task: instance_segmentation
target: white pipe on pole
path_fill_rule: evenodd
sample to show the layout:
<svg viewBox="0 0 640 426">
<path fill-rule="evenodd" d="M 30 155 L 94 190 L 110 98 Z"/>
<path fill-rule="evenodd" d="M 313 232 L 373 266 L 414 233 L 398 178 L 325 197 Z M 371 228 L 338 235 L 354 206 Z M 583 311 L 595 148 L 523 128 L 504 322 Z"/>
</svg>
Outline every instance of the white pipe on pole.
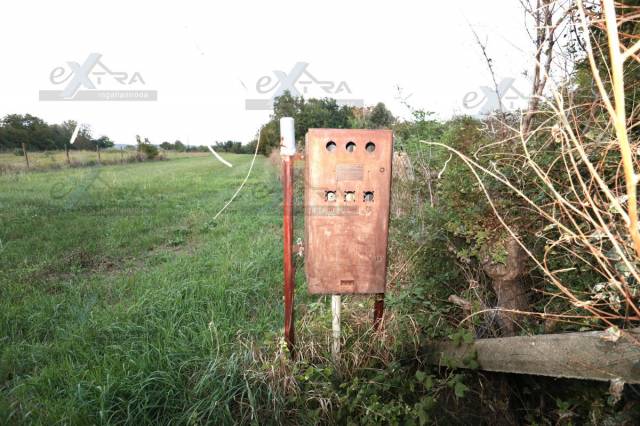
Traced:
<svg viewBox="0 0 640 426">
<path fill-rule="evenodd" d="M 295 155 L 296 151 L 295 140 L 295 134 L 294 119 L 291 117 L 282 117 L 280 120 L 280 131 L 281 135 L 280 144 L 280 154 L 284 156 L 291 156 Z"/>
<path fill-rule="evenodd" d="M 337 295 L 333 294 L 332 297 L 332 354 L 335 362 L 340 358 L 341 335 L 341 326 L 340 322 L 341 316 L 341 295 Z"/>
</svg>

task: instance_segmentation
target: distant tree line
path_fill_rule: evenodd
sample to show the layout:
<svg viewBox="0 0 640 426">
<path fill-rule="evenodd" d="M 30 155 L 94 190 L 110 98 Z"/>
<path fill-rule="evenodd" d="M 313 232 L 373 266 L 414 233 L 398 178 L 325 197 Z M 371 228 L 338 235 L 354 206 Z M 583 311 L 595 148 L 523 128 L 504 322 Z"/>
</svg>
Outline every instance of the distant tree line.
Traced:
<svg viewBox="0 0 640 426">
<path fill-rule="evenodd" d="M 309 128 L 370 128 L 374 129 L 391 127 L 396 121 L 393 115 L 386 107 L 384 103 L 379 103 L 372 107 L 355 107 L 338 104 L 335 99 L 326 98 L 320 99 L 310 99 L 306 100 L 302 97 L 294 97 L 288 91 L 274 100 L 274 110 L 268 122 L 264 125 L 259 133 L 260 141 L 259 153 L 267 155 L 280 146 L 279 127 L 279 120 L 283 117 L 293 117 L 295 121 L 295 131 L 298 142 L 303 144 L 305 134 Z M 256 141 L 252 141 L 249 145 L 245 145 L 246 149 L 252 152 L 255 148 Z"/>
<path fill-rule="evenodd" d="M 191 146 L 183 144 L 179 139 L 172 143 L 165 141 L 158 145 L 153 144 L 147 137 L 141 137 L 140 135 L 136 135 L 137 149 L 138 153 L 143 154 L 144 158 L 147 159 L 164 158 L 158 154 L 160 154 L 160 149 L 165 151 L 186 152 L 208 152 L 208 147 L 203 145 L 197 146 Z"/>
<path fill-rule="evenodd" d="M 158 146 L 164 150 L 180 152 L 208 152 L 208 147 L 204 145 L 194 146 L 186 145 L 179 140 L 177 140 L 173 143 L 167 142 L 168 141 L 163 142 Z M 253 152 L 249 149 L 247 149 L 247 145 L 244 145 L 240 142 L 230 140 L 225 142 L 214 142 L 214 149 L 219 152 L 244 153 Z"/>
<path fill-rule="evenodd" d="M 229 140 L 225 142 L 216 142 L 214 148 L 217 152 L 226 152 L 240 154 L 252 154 L 255 149 L 255 144 L 242 144 L 241 142 Z"/>
<path fill-rule="evenodd" d="M 78 134 L 73 144 L 69 145 L 70 139 L 78 123 L 72 120 L 67 120 L 60 124 L 49 124 L 39 117 L 29 114 L 9 114 L 0 119 L 0 151 L 22 150 L 24 146 L 28 151 L 63 150 L 67 149 L 78 150 L 93 150 L 97 148 L 104 149 L 114 147 L 114 142 L 108 137 L 104 135 L 94 139 L 90 126 L 81 123 Z M 164 141 L 158 146 L 164 150 L 180 152 L 207 152 L 208 148 L 204 145 L 196 146 L 186 145 L 177 139 L 174 143 Z M 216 150 L 238 153 L 248 152 L 240 142 L 228 141 L 226 142 L 216 142 Z M 154 157 L 152 145 L 157 151 L 157 147 L 148 138 L 137 135 L 136 139 L 138 148 L 147 153 L 150 157 Z"/>
<path fill-rule="evenodd" d="M 39 117 L 28 114 L 9 114 L 0 119 L 0 152 L 25 148 L 32 151 L 75 149 L 103 149 L 111 147 L 115 144 L 106 136 L 93 138 L 90 126 L 81 125 L 78 135 L 74 144 L 69 147 L 69 142 L 73 132 L 78 124 L 72 120 L 67 120 L 60 124 L 49 124 Z"/>
<path fill-rule="evenodd" d="M 272 150 L 279 147 L 279 118 L 289 116 L 295 118 L 296 135 L 300 143 L 304 141 L 304 136 L 309 128 L 387 128 L 395 123 L 395 118 L 382 102 L 372 107 L 355 107 L 338 105 L 335 99 L 307 99 L 291 96 L 289 91 L 274 100 L 274 111 L 269 120 L 263 127 L 260 133 L 260 142 L 259 153 L 269 155 Z M 49 124 L 39 117 L 28 114 L 8 114 L 0 120 L 0 151 L 21 150 L 36 151 L 73 149 L 84 150 L 106 149 L 114 146 L 114 142 L 107 136 L 93 137 L 89 125 L 81 125 L 77 138 L 73 144 L 69 145 L 70 138 L 78 123 L 72 120 L 67 120 L 60 124 Z M 256 139 L 246 144 L 236 141 L 215 142 L 215 151 L 243 154 L 249 154 L 255 151 L 258 140 Z M 191 146 L 177 140 L 172 143 L 166 141 L 159 144 L 159 148 L 170 151 L 183 152 L 208 152 L 207 146 Z M 142 139 L 137 136 L 138 145 L 155 145 L 146 138 Z M 151 149 L 146 146 L 143 150 Z"/>
<path fill-rule="evenodd" d="M 180 140 L 177 140 L 173 143 L 171 143 L 166 141 L 161 143 L 160 146 L 163 150 L 173 151 L 180 152 L 186 152 L 188 147 L 183 144 Z"/>
</svg>

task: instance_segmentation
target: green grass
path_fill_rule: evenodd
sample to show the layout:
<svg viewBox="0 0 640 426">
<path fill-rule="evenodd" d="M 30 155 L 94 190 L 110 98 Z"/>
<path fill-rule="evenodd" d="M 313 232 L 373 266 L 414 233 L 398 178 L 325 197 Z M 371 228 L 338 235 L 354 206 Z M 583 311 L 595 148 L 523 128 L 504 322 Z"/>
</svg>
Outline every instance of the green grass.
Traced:
<svg viewBox="0 0 640 426">
<path fill-rule="evenodd" d="M 256 398 L 244 377 L 241 341 L 255 340 L 280 330 L 282 322 L 281 290 L 280 189 L 274 170 L 260 157 L 241 197 L 216 221 L 211 220 L 245 176 L 252 156 L 225 155 L 235 166 L 231 170 L 209 157 L 173 159 L 169 161 L 3 175 L 0 179 L 0 423 L 82 424 L 203 423 L 230 423 L 236 421 L 238 400 Z"/>
</svg>

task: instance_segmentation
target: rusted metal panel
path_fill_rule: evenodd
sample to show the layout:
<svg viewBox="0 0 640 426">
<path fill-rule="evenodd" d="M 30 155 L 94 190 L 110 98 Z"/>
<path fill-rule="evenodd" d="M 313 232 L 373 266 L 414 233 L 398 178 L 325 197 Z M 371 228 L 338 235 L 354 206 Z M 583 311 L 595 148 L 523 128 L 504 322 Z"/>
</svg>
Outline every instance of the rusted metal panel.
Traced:
<svg viewBox="0 0 640 426">
<path fill-rule="evenodd" d="M 393 137 L 391 130 L 314 129 L 310 129 L 306 135 L 305 176 L 305 266 L 309 293 L 315 294 L 364 294 L 385 293 L 388 233 Z"/>
</svg>

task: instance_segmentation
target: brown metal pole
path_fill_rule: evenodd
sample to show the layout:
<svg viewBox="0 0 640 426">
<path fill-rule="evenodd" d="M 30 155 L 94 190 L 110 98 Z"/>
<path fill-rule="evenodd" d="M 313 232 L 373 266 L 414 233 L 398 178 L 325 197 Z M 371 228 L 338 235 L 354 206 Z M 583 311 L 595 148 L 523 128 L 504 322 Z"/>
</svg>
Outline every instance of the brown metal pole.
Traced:
<svg viewBox="0 0 640 426">
<path fill-rule="evenodd" d="M 375 295 L 374 312 L 374 330 L 378 331 L 381 328 L 384 311 L 384 293 L 380 293 Z"/>
<path fill-rule="evenodd" d="M 282 164 L 283 170 L 284 208 L 283 223 L 284 236 L 283 240 L 284 246 L 284 300 L 285 308 L 284 312 L 285 316 L 284 323 L 285 340 L 290 352 L 293 353 L 295 343 L 294 322 L 294 308 L 293 304 L 294 300 L 295 274 L 292 252 L 293 240 L 293 159 L 289 156 L 283 156 Z"/>
</svg>

